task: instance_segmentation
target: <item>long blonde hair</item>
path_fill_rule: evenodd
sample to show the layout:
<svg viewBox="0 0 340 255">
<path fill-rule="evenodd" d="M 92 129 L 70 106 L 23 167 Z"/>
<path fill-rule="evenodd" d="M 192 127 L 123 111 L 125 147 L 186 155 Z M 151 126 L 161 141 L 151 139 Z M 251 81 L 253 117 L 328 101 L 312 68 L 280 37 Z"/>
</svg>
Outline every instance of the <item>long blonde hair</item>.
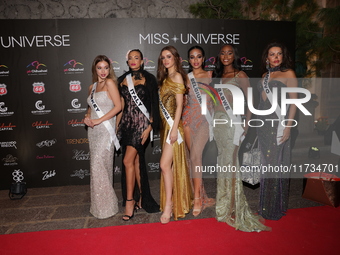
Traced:
<svg viewBox="0 0 340 255">
<path fill-rule="evenodd" d="M 92 66 L 92 82 L 94 83 L 98 81 L 98 76 L 96 70 L 96 66 L 99 62 L 104 61 L 109 65 L 109 75 L 106 77 L 113 80 L 116 82 L 117 80 L 117 78 L 114 71 L 110 60 L 107 56 L 103 55 L 98 55 L 98 57 L 97 55 L 93 61 Z"/>
</svg>

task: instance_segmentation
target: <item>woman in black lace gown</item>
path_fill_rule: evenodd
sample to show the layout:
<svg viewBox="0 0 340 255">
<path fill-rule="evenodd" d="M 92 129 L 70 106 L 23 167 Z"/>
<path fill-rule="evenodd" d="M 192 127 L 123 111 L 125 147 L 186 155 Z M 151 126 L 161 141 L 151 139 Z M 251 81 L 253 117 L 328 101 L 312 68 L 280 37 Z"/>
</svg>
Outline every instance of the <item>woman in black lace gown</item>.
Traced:
<svg viewBox="0 0 340 255">
<path fill-rule="evenodd" d="M 122 219 L 128 222 L 134 215 L 135 209 L 142 208 L 149 213 L 159 212 L 159 206 L 153 198 L 150 191 L 145 160 L 145 151 L 151 130 L 159 130 L 159 125 L 158 90 L 156 78 L 151 74 L 144 70 L 143 55 L 139 49 L 130 50 L 127 56 L 127 63 L 130 70 L 118 78 L 119 89 L 122 97 L 123 109 L 122 113 L 119 117 L 120 121 L 118 129 L 118 135 L 121 143 L 123 160 L 122 181 L 123 207 L 125 204 L 125 214 Z M 145 107 L 143 112 L 143 107 L 139 106 L 138 100 L 142 102 Z M 139 97 L 133 97 L 134 93 Z M 129 80 L 131 84 L 129 89 Z"/>
</svg>

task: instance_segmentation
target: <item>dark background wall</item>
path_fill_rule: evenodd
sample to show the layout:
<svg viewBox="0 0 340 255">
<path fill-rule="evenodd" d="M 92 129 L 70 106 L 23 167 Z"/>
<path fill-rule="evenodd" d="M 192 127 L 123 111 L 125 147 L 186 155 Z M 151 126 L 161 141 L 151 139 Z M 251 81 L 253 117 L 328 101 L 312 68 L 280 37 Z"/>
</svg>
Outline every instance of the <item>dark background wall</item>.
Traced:
<svg viewBox="0 0 340 255">
<path fill-rule="evenodd" d="M 122 75 L 127 68 L 126 61 L 126 54 L 129 49 L 138 48 L 144 53 L 145 69 L 156 75 L 158 55 L 165 45 L 173 45 L 179 50 L 184 68 L 188 68 L 187 50 L 192 46 L 199 44 L 206 50 L 206 68 L 213 68 L 220 46 L 225 43 L 236 43 L 244 62 L 245 69 L 250 77 L 260 77 L 259 66 L 261 53 L 266 43 L 274 38 L 284 41 L 290 49 L 294 49 L 295 24 L 287 22 L 199 20 L 195 19 L 139 19 L 93 19 L 3 20 L 0 29 L 0 148 L 1 167 L 0 176 L 0 189 L 7 189 L 12 181 L 13 174 L 18 175 L 18 168 L 22 173 L 29 187 L 53 186 L 89 183 L 89 153 L 87 135 L 83 121 L 87 105 L 88 87 L 91 83 L 91 65 L 95 55 L 104 54 L 111 59 L 117 76 Z M 159 166 L 160 146 L 158 137 L 153 147 L 149 146 L 147 152 L 147 166 L 151 178 L 159 178 Z M 120 180 L 121 158 L 117 156 L 114 170 L 116 182 Z"/>
</svg>

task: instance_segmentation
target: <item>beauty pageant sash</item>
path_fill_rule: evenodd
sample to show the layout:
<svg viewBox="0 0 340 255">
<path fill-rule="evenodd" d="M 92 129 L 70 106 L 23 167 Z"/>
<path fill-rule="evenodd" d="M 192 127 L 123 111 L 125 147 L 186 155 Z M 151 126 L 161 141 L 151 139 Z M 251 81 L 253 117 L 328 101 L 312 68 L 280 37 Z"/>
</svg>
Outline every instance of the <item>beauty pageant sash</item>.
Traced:
<svg viewBox="0 0 340 255">
<path fill-rule="evenodd" d="M 235 125 L 235 130 L 234 134 L 233 143 L 234 145 L 239 146 L 240 144 L 241 137 L 244 132 L 244 130 L 241 124 L 242 124 L 242 120 L 240 115 L 234 115 L 232 111 L 232 108 L 225 95 L 222 88 L 216 88 L 216 90 L 218 93 L 222 102 L 222 104 L 229 117 L 232 121 L 233 125 Z"/>
<path fill-rule="evenodd" d="M 167 137 L 166 142 L 171 145 L 170 140 L 170 135 L 174 122 L 170 115 L 164 106 L 161 100 L 160 94 L 159 96 L 159 102 L 161 110 L 162 113 L 167 122 L 170 127 L 170 129 Z M 178 144 L 182 143 L 183 141 L 182 137 L 178 129 L 178 138 L 177 140 Z"/>
<path fill-rule="evenodd" d="M 280 143 L 280 139 L 282 138 L 283 134 L 284 126 L 280 123 L 284 120 L 284 116 L 281 115 L 281 109 L 279 105 L 277 105 L 275 112 L 278 117 L 279 121 L 277 129 L 277 145 L 279 145 L 283 142 Z M 267 97 L 271 104 L 274 104 L 272 103 L 273 99 L 273 95 L 272 92 L 269 87 L 269 84 L 270 72 L 268 69 L 268 71 L 265 77 L 264 77 L 262 85 Z"/>
<path fill-rule="evenodd" d="M 110 150 L 110 147 L 112 143 L 113 142 L 116 149 L 117 151 L 120 147 L 120 145 L 117 137 L 115 133 L 115 129 L 108 120 L 104 121 L 102 123 L 110 134 L 110 138 L 109 143 L 107 149 Z M 90 97 L 90 100 L 92 107 L 95 111 L 98 117 L 100 118 L 105 115 L 104 114 L 96 102 L 94 98 L 94 95 L 96 88 L 97 83 L 94 83 L 93 86 Z"/>
<path fill-rule="evenodd" d="M 140 110 L 146 117 L 149 121 L 150 123 L 150 115 L 142 101 L 138 96 L 135 90 L 131 74 L 128 74 L 126 77 L 126 78 L 128 85 L 129 92 L 133 100 Z M 153 141 L 153 131 L 151 128 L 150 136 L 150 140 Z"/>
<path fill-rule="evenodd" d="M 199 87 L 195 78 L 192 71 L 188 75 L 190 82 L 193 88 L 193 90 L 197 100 L 202 108 L 202 97 Z M 209 140 L 212 141 L 213 139 L 213 124 L 212 126 L 213 119 L 209 111 L 209 109 L 207 109 L 207 111 L 205 115 L 205 117 L 209 125 Z"/>
</svg>

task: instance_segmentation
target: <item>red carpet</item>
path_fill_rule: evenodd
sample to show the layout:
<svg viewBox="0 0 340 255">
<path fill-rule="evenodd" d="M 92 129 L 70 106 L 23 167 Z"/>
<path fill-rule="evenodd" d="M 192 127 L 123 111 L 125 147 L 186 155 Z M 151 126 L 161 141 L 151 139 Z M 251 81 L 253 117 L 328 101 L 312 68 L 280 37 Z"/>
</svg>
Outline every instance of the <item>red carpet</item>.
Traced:
<svg viewBox="0 0 340 255">
<path fill-rule="evenodd" d="M 338 245 L 340 238 L 340 206 L 336 209 L 326 206 L 309 208 L 293 209 L 288 211 L 287 215 L 278 221 L 266 221 L 266 225 L 272 227 L 272 232 L 248 233 L 235 230 L 224 223 L 217 222 L 214 218 L 171 222 L 165 226 L 158 223 L 88 229 L 62 230 L 46 231 L 4 235 L 0 236 L 0 255 L 15 254 L 32 254 L 36 255 L 63 254 L 177 254 L 278 254 L 340 254 L 340 250 Z"/>
</svg>

